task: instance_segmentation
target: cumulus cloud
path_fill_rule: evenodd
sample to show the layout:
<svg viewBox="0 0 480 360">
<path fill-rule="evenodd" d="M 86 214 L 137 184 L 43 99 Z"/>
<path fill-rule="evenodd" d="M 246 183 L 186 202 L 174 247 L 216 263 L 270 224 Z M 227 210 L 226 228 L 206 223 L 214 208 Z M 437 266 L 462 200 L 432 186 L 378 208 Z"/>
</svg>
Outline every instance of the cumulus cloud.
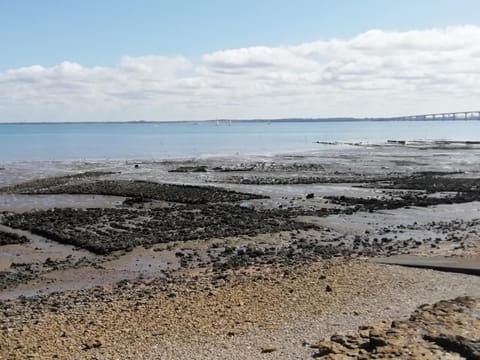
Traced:
<svg viewBox="0 0 480 360">
<path fill-rule="evenodd" d="M 339 116 L 391 116 L 403 114 L 465 110 L 477 110 L 480 88 L 480 26 L 457 26 L 423 31 L 393 32 L 372 30 L 348 39 L 332 39 L 290 46 L 268 47 L 263 46 L 222 50 L 206 54 L 195 60 L 179 56 L 175 57 L 158 56 L 124 57 L 113 67 L 88 67 L 69 61 L 50 67 L 35 65 L 0 72 L 0 121 L 23 121 L 136 120 L 140 119 L 161 120 L 232 118 L 324 117 Z"/>
</svg>

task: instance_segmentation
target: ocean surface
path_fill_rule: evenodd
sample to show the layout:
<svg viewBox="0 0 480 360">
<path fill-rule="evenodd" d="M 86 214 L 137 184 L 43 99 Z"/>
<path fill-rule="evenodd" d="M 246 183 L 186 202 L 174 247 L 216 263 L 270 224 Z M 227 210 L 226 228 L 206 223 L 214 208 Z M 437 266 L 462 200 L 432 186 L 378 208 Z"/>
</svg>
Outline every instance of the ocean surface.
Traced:
<svg viewBox="0 0 480 360">
<path fill-rule="evenodd" d="M 480 140 L 480 121 L 391 121 L 387 122 L 367 121 L 332 122 L 269 122 L 235 123 L 149 123 L 45 124 L 0 124 L 0 162 L 41 160 L 150 159 L 185 158 L 205 156 L 258 155 L 319 150 L 328 145 L 322 145 L 315 142 L 347 142 L 380 143 L 389 140 Z"/>
</svg>

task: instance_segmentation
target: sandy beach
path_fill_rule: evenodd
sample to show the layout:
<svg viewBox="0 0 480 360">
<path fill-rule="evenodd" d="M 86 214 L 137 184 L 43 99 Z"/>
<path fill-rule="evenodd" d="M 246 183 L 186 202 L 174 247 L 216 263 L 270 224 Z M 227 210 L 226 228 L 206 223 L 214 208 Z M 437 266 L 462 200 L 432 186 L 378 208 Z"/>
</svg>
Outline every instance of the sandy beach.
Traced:
<svg viewBox="0 0 480 360">
<path fill-rule="evenodd" d="M 466 142 L 407 142 L 401 143 L 329 145 L 323 151 L 270 156 L 214 157 L 176 160 L 17 162 L 5 163 L 0 170 L 0 359 L 312 359 L 365 359 L 376 358 L 477 359 L 480 354 L 480 276 L 385 264 L 381 260 L 405 256 L 480 265 L 480 145 Z"/>
</svg>

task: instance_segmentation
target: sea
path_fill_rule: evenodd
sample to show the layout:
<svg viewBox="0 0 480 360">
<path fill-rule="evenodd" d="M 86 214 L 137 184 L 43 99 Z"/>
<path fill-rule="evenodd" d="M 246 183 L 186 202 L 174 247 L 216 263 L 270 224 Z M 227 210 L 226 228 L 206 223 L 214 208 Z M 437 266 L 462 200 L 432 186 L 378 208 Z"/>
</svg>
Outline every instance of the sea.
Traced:
<svg viewBox="0 0 480 360">
<path fill-rule="evenodd" d="M 80 123 L 0 124 L 0 162 L 24 161 L 111 160 L 189 158 L 216 156 L 247 155 L 268 155 L 304 152 L 320 150 L 328 143 L 348 144 L 352 143 L 373 144 L 381 143 L 391 140 L 437 140 L 480 141 L 480 121 L 451 121 L 372 121 L 274 122 L 246 122 L 224 121 L 220 122 L 118 123 Z"/>
</svg>

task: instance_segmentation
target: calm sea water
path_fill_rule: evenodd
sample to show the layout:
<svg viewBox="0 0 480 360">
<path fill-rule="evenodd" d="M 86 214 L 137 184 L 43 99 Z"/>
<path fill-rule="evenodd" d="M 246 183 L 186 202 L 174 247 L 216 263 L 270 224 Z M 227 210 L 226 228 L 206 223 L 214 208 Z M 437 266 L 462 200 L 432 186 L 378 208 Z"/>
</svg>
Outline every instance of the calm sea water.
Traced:
<svg viewBox="0 0 480 360">
<path fill-rule="evenodd" d="M 79 124 L 0 124 L 0 161 L 39 160 L 119 159 L 155 159 L 217 155 L 230 155 L 267 154 L 304 151 L 321 149 L 321 145 L 314 143 L 318 141 L 361 142 L 376 143 L 388 140 L 480 140 L 480 121 L 445 121 L 379 122 L 361 121 L 363 122 L 281 123 L 236 123 L 228 124 L 202 123 L 175 123 Z"/>
</svg>

